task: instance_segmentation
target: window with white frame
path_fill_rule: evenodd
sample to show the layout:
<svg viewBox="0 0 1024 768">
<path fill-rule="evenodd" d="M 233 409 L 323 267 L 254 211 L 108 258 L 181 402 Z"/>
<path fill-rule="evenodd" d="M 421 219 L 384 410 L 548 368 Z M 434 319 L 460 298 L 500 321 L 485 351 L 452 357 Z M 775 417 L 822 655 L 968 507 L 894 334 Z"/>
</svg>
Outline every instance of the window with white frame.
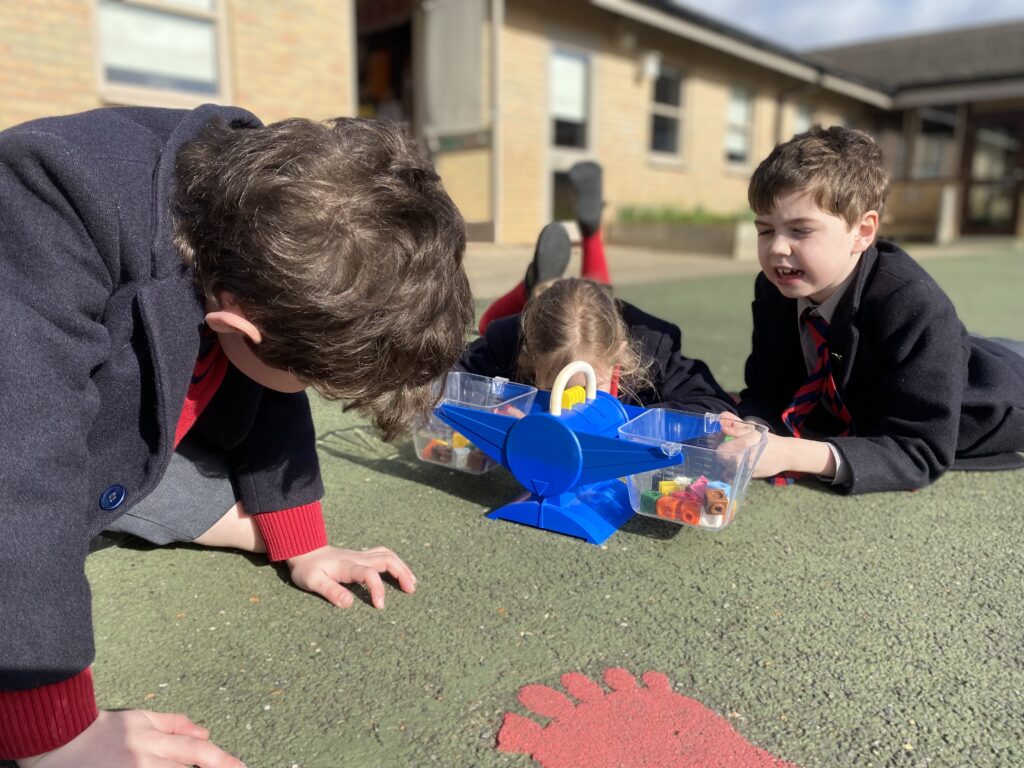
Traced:
<svg viewBox="0 0 1024 768">
<path fill-rule="evenodd" d="M 654 153 L 678 156 L 681 152 L 683 117 L 683 75 L 678 69 L 662 66 L 658 75 L 654 80 L 652 106 L 650 150 Z"/>
<path fill-rule="evenodd" d="M 108 99 L 128 103 L 139 101 L 196 102 L 226 98 L 226 77 L 223 71 L 223 35 L 222 0 L 97 0 L 100 68 L 104 94 Z"/>
<path fill-rule="evenodd" d="M 727 120 L 725 138 L 725 152 L 727 161 L 732 164 L 745 165 L 749 162 L 751 151 L 751 141 L 753 114 L 753 95 L 749 88 L 734 86 L 730 92 L 727 113 Z"/>
<path fill-rule="evenodd" d="M 797 104 L 794 109 L 793 126 L 793 131 L 794 135 L 807 132 L 812 127 L 813 121 L 813 110 L 808 104 Z"/>
<path fill-rule="evenodd" d="M 585 54 L 556 48 L 551 55 L 549 73 L 549 111 L 552 121 L 552 144 L 557 147 L 585 149 L 588 145 L 589 103 L 589 60 Z"/>
</svg>

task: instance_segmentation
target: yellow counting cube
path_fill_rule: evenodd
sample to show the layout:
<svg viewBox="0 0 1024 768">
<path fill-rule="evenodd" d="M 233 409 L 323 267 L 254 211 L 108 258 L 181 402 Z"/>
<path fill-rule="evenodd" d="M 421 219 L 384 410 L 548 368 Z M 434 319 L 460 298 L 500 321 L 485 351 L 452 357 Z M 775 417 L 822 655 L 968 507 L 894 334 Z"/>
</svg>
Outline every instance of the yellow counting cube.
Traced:
<svg viewBox="0 0 1024 768">
<path fill-rule="evenodd" d="M 586 396 L 586 391 L 584 387 L 580 386 L 574 386 L 563 391 L 561 405 L 563 410 L 569 410 L 576 405 L 585 402 Z"/>
<path fill-rule="evenodd" d="M 664 480 L 659 482 L 658 487 L 660 495 L 668 495 L 680 489 L 680 487 L 676 482 L 669 480 Z"/>
<path fill-rule="evenodd" d="M 469 446 L 469 442 L 467 438 L 460 433 L 456 432 L 453 432 L 452 439 L 452 447 L 455 449 L 467 447 Z"/>
</svg>

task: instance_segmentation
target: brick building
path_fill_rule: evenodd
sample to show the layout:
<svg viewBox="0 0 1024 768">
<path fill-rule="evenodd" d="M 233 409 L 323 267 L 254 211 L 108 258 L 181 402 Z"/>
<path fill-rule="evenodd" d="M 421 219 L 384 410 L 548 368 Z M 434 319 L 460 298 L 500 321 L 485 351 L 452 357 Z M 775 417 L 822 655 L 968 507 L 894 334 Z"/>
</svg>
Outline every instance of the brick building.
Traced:
<svg viewBox="0 0 1024 768">
<path fill-rule="evenodd" d="M 870 130 L 881 142 L 895 182 L 884 225 L 899 234 L 946 240 L 969 231 L 1024 235 L 1021 117 L 1024 101 L 1024 25 L 968 31 L 800 55 L 663 0 L 93 0 L 22 0 L 5 4 L 0 19 L 0 128 L 35 117 L 115 104 L 190 106 L 207 101 L 238 104 L 271 121 L 295 114 L 313 118 L 358 114 L 401 120 L 428 148 L 474 239 L 530 243 L 545 222 L 568 218 L 571 207 L 565 172 L 578 159 L 595 159 L 604 166 L 608 221 L 625 207 L 657 207 L 731 214 L 744 210 L 747 179 L 755 164 L 777 143 L 812 123 L 841 123 Z"/>
</svg>

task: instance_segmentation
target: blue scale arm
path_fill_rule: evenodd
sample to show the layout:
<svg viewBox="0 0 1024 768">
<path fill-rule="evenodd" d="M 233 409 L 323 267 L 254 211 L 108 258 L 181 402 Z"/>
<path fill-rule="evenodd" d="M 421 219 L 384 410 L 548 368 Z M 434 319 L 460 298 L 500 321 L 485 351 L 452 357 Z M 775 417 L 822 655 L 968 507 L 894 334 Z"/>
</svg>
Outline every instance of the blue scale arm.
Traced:
<svg viewBox="0 0 1024 768">
<path fill-rule="evenodd" d="M 509 431 L 514 424 L 518 422 L 519 418 L 443 403 L 435 409 L 435 415 L 444 422 L 467 438 L 477 447 L 491 458 L 507 467 L 503 457 L 504 447 Z"/>
<path fill-rule="evenodd" d="M 675 465 L 681 463 L 684 457 L 683 453 L 667 457 L 659 447 L 647 445 L 617 438 L 602 437 L 585 433 L 576 432 L 583 454 L 583 467 L 578 486 Z"/>
</svg>

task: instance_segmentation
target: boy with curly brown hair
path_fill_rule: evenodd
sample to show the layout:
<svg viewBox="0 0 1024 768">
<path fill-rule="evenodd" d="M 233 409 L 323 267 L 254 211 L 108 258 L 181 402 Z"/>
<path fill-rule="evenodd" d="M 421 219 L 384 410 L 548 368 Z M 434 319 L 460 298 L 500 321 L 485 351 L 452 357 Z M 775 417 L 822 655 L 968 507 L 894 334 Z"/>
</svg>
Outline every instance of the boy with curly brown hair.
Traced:
<svg viewBox="0 0 1024 768">
<path fill-rule="evenodd" d="M 767 422 L 774 430 L 756 469 L 756 476 L 813 474 L 848 493 L 921 488 L 951 469 L 1006 469 L 1024 466 L 1024 358 L 1020 342 L 980 338 L 967 333 L 947 295 L 927 273 L 897 245 L 876 238 L 888 184 L 879 147 L 866 133 L 842 127 L 816 127 L 776 147 L 755 171 L 749 186 L 749 203 L 755 213 L 761 271 L 756 280 L 753 307 L 753 346 L 745 368 L 746 387 L 741 393 L 740 414 Z"/>
<path fill-rule="evenodd" d="M 287 562 L 293 582 L 343 608 L 354 600 L 343 584 L 363 583 L 377 608 L 384 604 L 384 572 L 412 593 L 416 579 L 406 564 L 388 549 L 342 550 L 329 545 L 319 500 L 323 495 L 306 387 L 367 414 L 388 438 L 417 421 L 432 404 L 432 385 L 460 355 L 473 306 L 463 265 L 464 223 L 431 166 L 394 127 L 364 119 L 288 120 L 267 126 L 242 109 L 206 105 L 193 111 L 118 107 L 27 123 L 0 133 L 0 306 L 7 330 L 0 337 L 0 520 L 0 759 L 18 759 L 21 766 L 241 765 L 182 714 L 96 711 L 90 668 L 94 653 L 85 559 L 92 539 L 105 530 L 132 534 L 159 544 L 182 541 L 268 553 L 270 561 Z"/>
</svg>

